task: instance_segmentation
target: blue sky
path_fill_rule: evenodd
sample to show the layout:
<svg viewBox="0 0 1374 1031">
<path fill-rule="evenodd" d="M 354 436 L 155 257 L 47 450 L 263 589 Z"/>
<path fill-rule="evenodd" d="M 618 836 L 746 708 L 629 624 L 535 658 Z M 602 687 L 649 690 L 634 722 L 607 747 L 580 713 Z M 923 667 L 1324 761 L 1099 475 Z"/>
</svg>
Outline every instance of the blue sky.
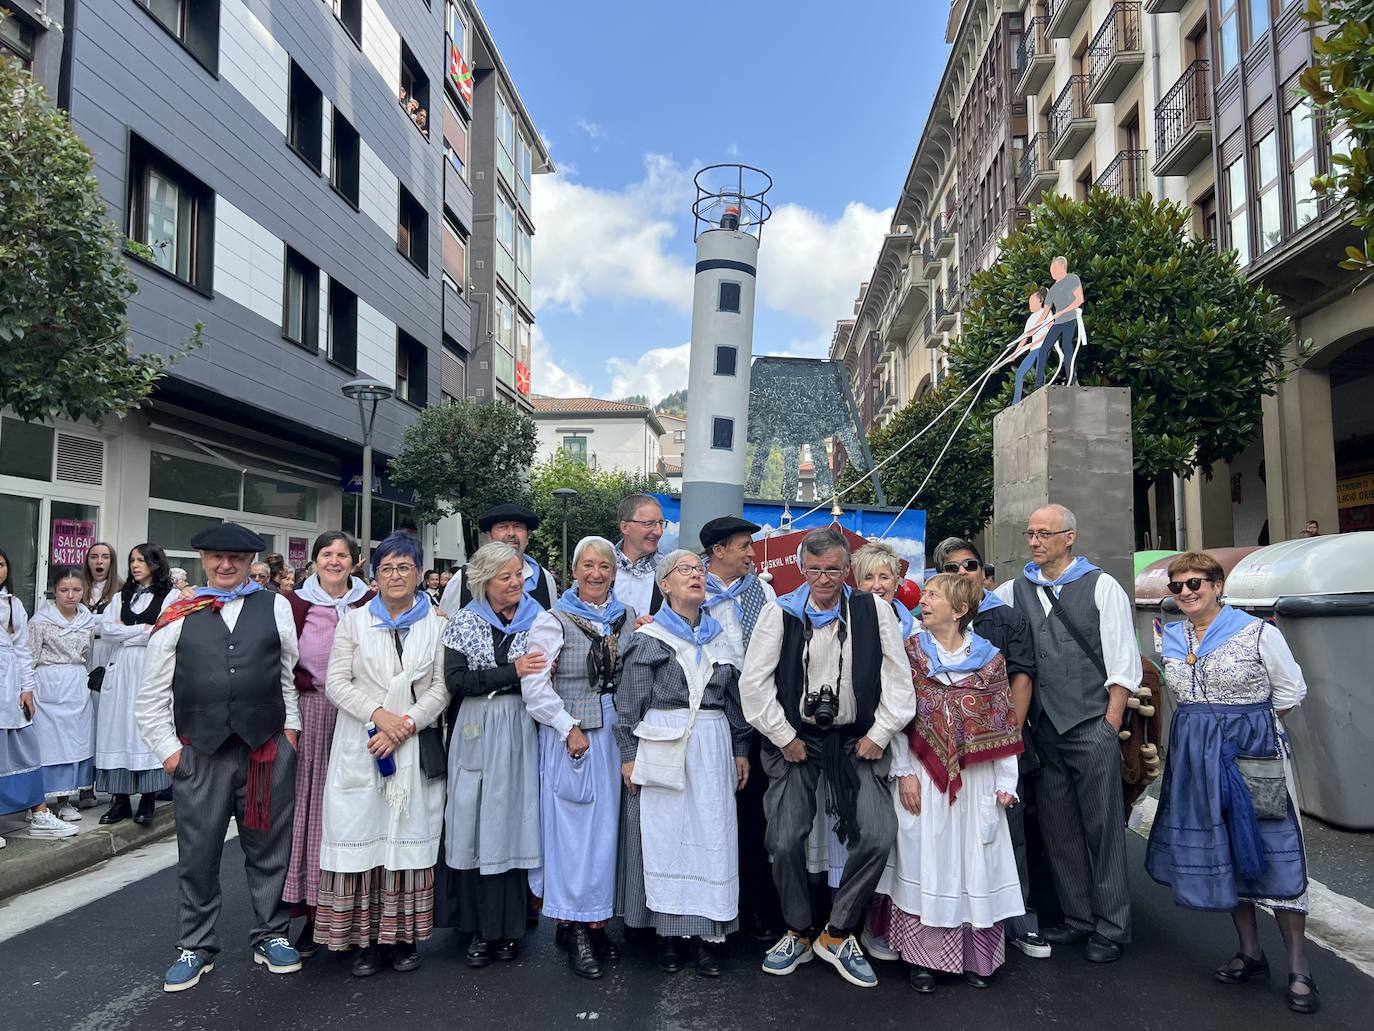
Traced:
<svg viewBox="0 0 1374 1031">
<path fill-rule="evenodd" d="M 836 320 L 849 312 L 858 285 L 872 267 L 946 57 L 944 34 L 948 5 L 940 0 L 859 0 L 843 5 L 773 0 L 645 0 L 574 4 L 561 0 L 488 0 L 482 11 L 559 170 L 535 182 L 536 392 L 613 397 L 640 391 L 654 399 L 685 384 L 690 321 L 693 174 L 702 164 L 739 160 L 767 169 L 776 183 L 769 197 L 775 211 L 761 250 L 755 353 L 823 354 Z"/>
</svg>

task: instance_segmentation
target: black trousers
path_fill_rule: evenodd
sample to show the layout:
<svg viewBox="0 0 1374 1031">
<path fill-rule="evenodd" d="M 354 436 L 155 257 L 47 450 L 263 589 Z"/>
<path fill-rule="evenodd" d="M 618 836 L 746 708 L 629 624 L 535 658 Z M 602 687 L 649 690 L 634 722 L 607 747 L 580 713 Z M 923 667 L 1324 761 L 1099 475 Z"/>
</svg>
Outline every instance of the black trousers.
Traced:
<svg viewBox="0 0 1374 1031">
<path fill-rule="evenodd" d="M 740 914 L 746 927 L 752 924 L 776 927 L 781 920 L 781 908 L 765 842 L 766 820 L 764 812 L 764 797 L 768 782 L 761 763 L 761 736 L 755 731 L 751 737 L 749 758 L 751 769 L 746 787 L 736 795 L 739 860 L 740 868 Z"/>
</svg>

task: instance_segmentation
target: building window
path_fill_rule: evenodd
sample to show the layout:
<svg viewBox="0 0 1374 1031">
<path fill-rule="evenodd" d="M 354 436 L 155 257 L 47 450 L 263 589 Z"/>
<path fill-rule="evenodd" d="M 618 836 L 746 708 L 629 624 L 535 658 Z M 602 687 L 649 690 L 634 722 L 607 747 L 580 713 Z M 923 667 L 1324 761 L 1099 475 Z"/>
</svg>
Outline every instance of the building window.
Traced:
<svg viewBox="0 0 1374 1031">
<path fill-rule="evenodd" d="M 1257 237 L 1259 251 L 1264 252 L 1278 244 L 1282 236 L 1281 203 L 1278 185 L 1279 173 L 1277 141 L 1277 133 L 1271 129 L 1255 146 L 1257 176 L 1256 180 L 1258 208 Z"/>
<path fill-rule="evenodd" d="M 727 376 L 732 377 L 736 376 L 737 356 L 737 348 L 733 346 L 717 346 L 715 351 L 714 374 L 718 376 Z"/>
<path fill-rule="evenodd" d="M 150 456 L 149 496 L 189 504 L 233 510 L 240 510 L 242 477 L 240 469 L 170 454 L 153 451 Z"/>
<path fill-rule="evenodd" d="M 1219 0 L 1218 23 L 1218 36 L 1219 68 L 1221 76 L 1227 75 L 1237 64 L 1239 59 L 1240 17 L 1238 7 L 1238 0 Z"/>
<path fill-rule="evenodd" d="M 453 44 L 464 57 L 467 53 L 466 30 L 466 23 L 458 4 L 451 0 L 447 0 L 446 6 L 447 18 L 447 31 Z"/>
<path fill-rule="evenodd" d="M 533 309 L 531 274 L 532 276 L 532 235 L 521 222 L 517 226 L 517 263 L 518 267 L 517 278 L 517 293 L 520 300 L 529 308 Z"/>
<path fill-rule="evenodd" d="M 516 152 L 516 141 L 515 120 L 510 104 L 504 96 L 498 92 L 496 96 L 496 120 L 497 138 L 499 145 L 496 155 L 497 170 L 506 183 L 513 188 L 515 184 L 514 157 Z"/>
<path fill-rule="evenodd" d="M 283 316 L 283 333 L 287 338 L 312 350 L 318 349 L 319 268 L 291 248 L 286 247 Z"/>
<path fill-rule="evenodd" d="M 219 32 L 220 4 L 199 2 L 195 0 L 135 0 L 142 7 L 201 64 L 213 74 L 217 74 L 217 62 L 219 46 Z"/>
<path fill-rule="evenodd" d="M 517 364 L 516 386 L 519 393 L 528 394 L 530 385 L 529 379 L 531 362 L 532 325 L 517 314 L 516 321 L 516 345 L 515 356 Z"/>
<path fill-rule="evenodd" d="M 516 221 L 513 204 L 499 190 L 497 194 L 496 231 L 497 238 L 501 246 L 495 253 L 498 273 L 511 288 L 516 286 L 515 262 L 516 242 Z"/>
<path fill-rule="evenodd" d="M 22 69 L 31 72 L 36 48 L 36 32 L 28 23 L 11 14 L 0 18 L 0 53 L 7 53 L 17 59 Z"/>
<path fill-rule="evenodd" d="M 444 125 L 443 129 L 445 152 L 445 157 L 462 178 L 466 179 L 465 170 L 468 154 L 468 129 L 465 121 L 446 96 L 444 108 Z"/>
<path fill-rule="evenodd" d="M 213 266 L 213 194 L 205 185 L 137 136 L 131 136 L 127 236 L 142 247 L 131 250 L 135 255 L 204 292 L 210 292 Z"/>
<path fill-rule="evenodd" d="M 331 187 L 355 208 L 359 207 L 360 187 L 360 135 L 336 107 L 333 111 L 331 139 Z"/>
<path fill-rule="evenodd" d="M 1271 0 L 1249 0 L 1248 11 L 1248 26 L 1247 41 L 1249 45 L 1255 44 L 1270 27 L 1270 6 Z"/>
<path fill-rule="evenodd" d="M 1319 210 L 1318 197 L 1310 182 L 1317 173 L 1315 150 L 1315 111 L 1311 99 L 1306 97 L 1287 112 L 1291 184 L 1294 208 L 1293 223 L 1295 228 L 1300 228 L 1317 217 Z"/>
<path fill-rule="evenodd" d="M 427 275 L 428 244 L 427 239 L 427 213 L 405 186 L 398 186 L 398 216 L 397 245 L 399 252 L 407 258 L 418 270 Z"/>
<path fill-rule="evenodd" d="M 681 443 L 685 442 L 685 430 L 673 430 L 673 441 L 676 443 Z"/>
<path fill-rule="evenodd" d="M 1229 246 L 1236 250 L 1238 264 L 1242 267 L 1248 265 L 1250 259 L 1244 161 L 1239 158 L 1225 168 L 1226 194 L 1226 202 Z"/>
<path fill-rule="evenodd" d="M 287 144 L 317 173 L 321 170 L 322 146 L 322 92 L 295 62 L 291 60 L 288 87 L 288 123 Z"/>
<path fill-rule="evenodd" d="M 718 302 L 718 311 L 724 312 L 739 313 L 740 309 L 741 283 L 729 281 L 723 281 L 719 283 Z"/>
<path fill-rule="evenodd" d="M 461 233 L 449 219 L 445 218 L 442 248 L 443 271 L 452 281 L 455 288 L 461 292 L 466 291 L 467 271 L 466 243 Z"/>
<path fill-rule="evenodd" d="M 45 481 L 52 481 L 55 433 L 52 427 L 23 421 L 5 416 L 0 422 L 0 475 Z"/>
<path fill-rule="evenodd" d="M 245 512 L 301 521 L 315 521 L 319 493 L 316 488 L 252 472 L 245 472 L 243 487 L 243 508 Z"/>
<path fill-rule="evenodd" d="M 466 393 L 466 365 L 460 352 L 445 344 L 440 354 L 441 396 L 445 402 L 462 400 Z"/>
<path fill-rule="evenodd" d="M 396 397 L 420 408 L 426 404 L 428 360 L 427 351 L 423 344 L 398 328 L 396 340 Z"/>
<path fill-rule="evenodd" d="M 714 449 L 733 450 L 733 419 L 721 417 L 713 417 L 712 424 L 712 440 L 711 447 Z"/>
<path fill-rule="evenodd" d="M 521 132 L 518 138 L 518 159 L 517 170 L 520 180 L 526 185 L 530 184 L 532 177 L 532 149 Z"/>
<path fill-rule="evenodd" d="M 334 15 L 345 29 L 356 44 L 361 48 L 362 34 L 362 0 L 330 0 Z"/>
<path fill-rule="evenodd" d="M 335 279 L 331 278 L 329 283 L 328 304 L 328 357 L 330 361 L 350 371 L 357 371 L 358 301 L 357 296 Z"/>
<path fill-rule="evenodd" d="M 400 51 L 400 84 L 399 101 L 404 111 L 420 131 L 428 138 L 429 85 L 427 76 L 407 45 L 402 41 Z"/>
<path fill-rule="evenodd" d="M 503 294 L 498 292 L 496 296 L 496 316 L 495 323 L 497 348 L 495 371 L 497 380 L 508 386 L 514 386 L 515 380 L 514 358 L 515 336 L 515 323 L 514 304 Z"/>
<path fill-rule="evenodd" d="M 588 464 L 588 439 L 584 436 L 563 436 L 562 450 L 575 461 L 584 466 Z"/>
</svg>

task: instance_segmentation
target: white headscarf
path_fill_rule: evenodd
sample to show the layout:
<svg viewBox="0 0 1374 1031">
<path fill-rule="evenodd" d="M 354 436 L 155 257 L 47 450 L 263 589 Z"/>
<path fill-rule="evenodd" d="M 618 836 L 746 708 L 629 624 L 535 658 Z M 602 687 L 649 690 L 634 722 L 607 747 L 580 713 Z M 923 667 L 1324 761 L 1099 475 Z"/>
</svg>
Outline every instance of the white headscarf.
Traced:
<svg viewBox="0 0 1374 1031">
<path fill-rule="evenodd" d="M 320 584 L 317 574 L 311 574 L 302 585 L 296 588 L 295 593 L 312 605 L 332 606 L 341 619 L 348 608 L 368 593 L 369 588 L 364 581 L 356 577 L 350 577 L 348 589 L 342 597 L 336 598 L 329 595 Z"/>
</svg>

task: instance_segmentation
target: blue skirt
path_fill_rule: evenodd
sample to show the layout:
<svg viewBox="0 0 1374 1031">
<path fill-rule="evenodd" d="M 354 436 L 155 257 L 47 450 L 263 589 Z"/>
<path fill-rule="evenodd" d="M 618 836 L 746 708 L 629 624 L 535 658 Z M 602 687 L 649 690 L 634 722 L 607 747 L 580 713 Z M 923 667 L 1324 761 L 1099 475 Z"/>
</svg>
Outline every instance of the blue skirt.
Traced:
<svg viewBox="0 0 1374 1031">
<path fill-rule="evenodd" d="M 0 815 L 27 810 L 44 802 L 44 785 L 38 736 L 32 725 L 21 728 L 0 729 Z"/>
<path fill-rule="evenodd" d="M 1268 701 L 1250 704 L 1220 704 L 1192 703 L 1180 705 L 1171 722 L 1168 759 L 1157 811 L 1147 848 L 1146 870 L 1154 880 L 1173 889 L 1176 903 L 1190 908 L 1215 911 L 1232 911 L 1241 901 L 1259 899 L 1287 900 L 1300 898 L 1308 888 L 1301 828 L 1290 797 L 1284 818 L 1259 820 L 1263 867 L 1258 876 L 1247 880 L 1234 871 L 1229 833 L 1221 808 L 1221 751 L 1223 739 L 1235 743 L 1242 755 L 1269 756 L 1276 755 L 1275 724 Z"/>
</svg>

